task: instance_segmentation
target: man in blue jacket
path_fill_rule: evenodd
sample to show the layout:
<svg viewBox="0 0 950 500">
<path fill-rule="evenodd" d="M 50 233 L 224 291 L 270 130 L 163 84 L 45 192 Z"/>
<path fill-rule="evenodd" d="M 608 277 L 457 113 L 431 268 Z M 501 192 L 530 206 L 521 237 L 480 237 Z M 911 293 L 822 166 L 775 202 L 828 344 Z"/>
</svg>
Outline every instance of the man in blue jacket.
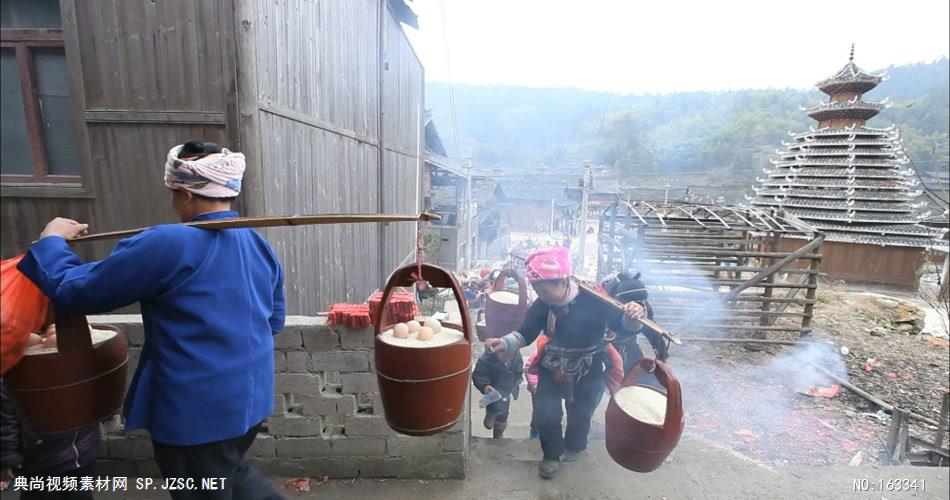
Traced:
<svg viewBox="0 0 950 500">
<path fill-rule="evenodd" d="M 83 264 L 66 242 L 85 233 L 88 225 L 59 217 L 51 221 L 17 267 L 50 297 L 58 311 L 86 314 L 104 313 L 137 302 L 141 305 L 146 341 L 124 405 L 127 430 L 143 428 L 150 432 L 156 460 L 165 477 L 183 478 L 224 477 L 224 491 L 172 491 L 173 498 L 243 498 L 259 500 L 281 498 L 244 456 L 265 419 L 272 413 L 274 398 L 274 334 L 283 329 L 285 316 L 283 274 L 278 259 L 265 239 L 251 229 L 206 230 L 180 225 L 159 225 L 119 242 L 107 259 Z M 171 189 L 172 205 L 182 222 L 238 217 L 229 207 L 240 191 L 245 157 L 210 143 L 192 141 L 170 150 L 165 170 L 165 185 Z"/>
</svg>

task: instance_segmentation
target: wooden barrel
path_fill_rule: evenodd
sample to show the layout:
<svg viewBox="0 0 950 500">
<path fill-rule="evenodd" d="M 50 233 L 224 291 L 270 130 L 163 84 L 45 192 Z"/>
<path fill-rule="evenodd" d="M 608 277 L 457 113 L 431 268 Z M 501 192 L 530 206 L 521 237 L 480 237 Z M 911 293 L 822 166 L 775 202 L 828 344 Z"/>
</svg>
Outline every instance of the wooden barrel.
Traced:
<svg viewBox="0 0 950 500">
<path fill-rule="evenodd" d="M 515 271 L 510 269 L 500 271 L 494 282 L 492 291 L 488 293 L 484 308 L 485 324 L 484 333 L 479 336 L 479 340 L 483 341 L 489 338 L 501 337 L 517 329 L 524 319 L 529 308 L 527 293 L 527 286 L 523 277 Z M 512 278 L 517 282 L 518 288 L 517 294 L 507 289 L 505 283 L 507 278 Z M 506 294 L 512 298 L 516 297 L 518 301 L 511 300 L 502 294 Z"/>
<path fill-rule="evenodd" d="M 375 362 L 380 394 L 386 420 L 390 427 L 399 433 L 415 436 L 430 435 L 449 429 L 461 418 L 470 378 L 471 356 L 471 326 L 468 310 L 459 285 L 452 275 L 439 267 L 423 264 L 421 278 L 437 288 L 452 288 L 462 316 L 462 326 L 444 322 L 444 326 L 462 331 L 462 339 L 450 344 L 435 347 L 417 348 L 394 345 L 382 340 L 380 334 L 396 323 L 388 315 L 389 298 L 396 287 L 411 287 L 418 280 L 416 264 L 396 270 L 384 289 L 382 304 L 378 317 L 374 319 L 375 337 Z"/>
<path fill-rule="evenodd" d="M 679 383 L 665 363 L 643 358 L 628 374 L 619 390 L 611 398 L 606 411 L 606 445 L 608 453 L 615 462 L 629 470 L 640 472 L 650 472 L 661 466 L 666 458 L 678 443 L 684 427 L 684 415 L 682 405 L 682 393 Z M 636 418 L 623 409 L 617 400 L 623 390 L 648 391 L 642 394 L 665 399 L 665 412 L 662 418 L 649 422 L 647 417 Z M 637 383 L 637 379 L 645 372 L 655 366 L 656 377 L 665 389 L 665 393 L 653 387 Z"/>
<path fill-rule="evenodd" d="M 24 427 L 36 433 L 51 433 L 72 431 L 100 421 L 118 413 L 122 406 L 125 396 L 128 361 L 126 338 L 120 330 L 111 326 L 95 326 L 100 330 L 114 330 L 116 335 L 93 347 L 86 316 L 56 313 L 57 352 L 24 356 L 21 361 L 4 375 L 4 383 Z"/>
</svg>

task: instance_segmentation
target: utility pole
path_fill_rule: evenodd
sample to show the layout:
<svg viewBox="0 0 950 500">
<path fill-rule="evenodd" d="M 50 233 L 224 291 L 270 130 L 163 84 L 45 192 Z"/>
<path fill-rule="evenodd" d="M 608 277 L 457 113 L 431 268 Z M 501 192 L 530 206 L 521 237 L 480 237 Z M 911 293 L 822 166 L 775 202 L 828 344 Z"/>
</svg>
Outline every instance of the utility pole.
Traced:
<svg viewBox="0 0 950 500">
<path fill-rule="evenodd" d="M 950 280 L 950 254 L 949 252 L 945 258 L 943 269 L 942 278 L 937 298 L 945 312 L 950 306 Z"/>
<path fill-rule="evenodd" d="M 575 274 L 581 277 L 585 277 L 586 241 L 588 214 L 589 193 L 591 181 L 591 175 L 590 166 L 585 164 L 581 184 L 582 190 L 581 209 L 580 217 L 581 221 L 580 226 L 579 263 L 579 270 L 575 270 Z"/>
<path fill-rule="evenodd" d="M 474 161 L 470 157 L 467 168 L 465 204 L 466 242 L 466 254 L 465 261 L 468 269 L 475 269 L 473 260 L 475 253 L 473 238 L 473 227 L 475 216 L 474 210 L 472 209 L 473 201 L 472 199 L 473 195 L 473 173 Z"/>
<path fill-rule="evenodd" d="M 555 199 L 553 198 L 551 199 L 550 218 L 549 237 L 554 238 L 555 214 Z"/>
</svg>

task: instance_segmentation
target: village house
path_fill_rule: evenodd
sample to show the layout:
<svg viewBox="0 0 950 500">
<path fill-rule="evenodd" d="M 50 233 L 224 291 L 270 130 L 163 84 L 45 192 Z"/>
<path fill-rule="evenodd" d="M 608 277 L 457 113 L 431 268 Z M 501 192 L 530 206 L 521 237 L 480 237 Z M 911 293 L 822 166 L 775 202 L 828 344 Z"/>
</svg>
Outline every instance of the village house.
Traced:
<svg viewBox="0 0 950 500">
<path fill-rule="evenodd" d="M 551 233 L 557 230 L 559 221 L 563 220 L 562 215 L 577 204 L 567 199 L 564 185 L 556 184 L 538 184 L 527 177 L 519 178 L 506 178 L 500 183 L 503 199 L 503 213 L 511 231 L 535 233 Z"/>
<path fill-rule="evenodd" d="M 477 220 L 478 235 L 476 250 L 476 258 L 481 261 L 494 261 L 506 259 L 511 242 L 508 222 L 502 209 L 504 194 L 497 180 L 486 176 L 473 176 L 473 198 L 478 207 Z"/>
<path fill-rule="evenodd" d="M 402 28 L 417 22 L 403 0 L 316 1 L 182 0 L 176 2 L 81 0 L 3 0 L 2 63 L 2 255 L 9 258 L 26 250 L 48 221 L 58 215 L 89 223 L 94 233 L 177 222 L 162 180 L 168 148 L 190 139 L 210 140 L 247 156 L 247 169 L 237 207 L 248 216 L 339 213 L 418 214 L 422 209 L 424 70 Z M 275 336 L 275 409 L 247 455 L 266 475 L 298 477 L 309 473 L 340 477 L 463 477 L 467 442 L 467 419 L 440 435 L 417 439 L 399 435 L 386 424 L 375 373 L 372 329 L 329 326 L 320 314 L 338 302 L 360 303 L 384 284 L 393 270 L 415 258 L 417 231 L 414 221 L 382 224 L 328 225 L 264 229 L 284 268 L 288 318 L 285 329 Z M 97 469 L 101 475 L 160 477 L 147 433 L 124 433 L 119 420 L 107 423 Z M 127 337 L 129 381 L 144 347 L 145 335 L 140 315 L 89 316 L 89 323 L 117 326 Z M 107 256 L 114 242 L 76 244 L 82 258 Z"/>
<path fill-rule="evenodd" d="M 425 194 L 423 205 L 425 209 L 440 215 L 441 220 L 431 222 L 426 236 L 429 240 L 428 251 L 432 253 L 432 262 L 451 270 L 462 270 L 469 266 L 475 258 L 478 234 L 475 228 L 477 209 L 475 201 L 471 196 L 470 185 L 472 177 L 468 169 L 458 164 L 457 160 L 448 157 L 430 113 L 426 113 L 425 136 L 425 166 L 422 189 Z"/>
<path fill-rule="evenodd" d="M 3 2 L 2 51 L 3 64 L 2 255 L 6 258 L 24 251 L 50 218 L 63 216 L 90 223 L 91 232 L 105 232 L 176 221 L 162 177 L 167 149 L 192 138 L 211 141 L 247 155 L 247 170 L 237 207 L 246 216 L 333 213 L 415 214 L 422 210 L 420 181 L 424 83 L 423 69 L 400 24 L 416 20 L 401 0 L 285 3 L 242 0 L 193 0 L 170 3 L 141 1 L 12 0 Z M 392 270 L 415 255 L 416 228 L 413 222 L 265 229 L 286 270 L 289 314 L 315 314 L 336 301 L 360 302 L 381 285 Z M 108 254 L 113 242 L 80 245 L 77 249 L 85 259 Z"/>
</svg>

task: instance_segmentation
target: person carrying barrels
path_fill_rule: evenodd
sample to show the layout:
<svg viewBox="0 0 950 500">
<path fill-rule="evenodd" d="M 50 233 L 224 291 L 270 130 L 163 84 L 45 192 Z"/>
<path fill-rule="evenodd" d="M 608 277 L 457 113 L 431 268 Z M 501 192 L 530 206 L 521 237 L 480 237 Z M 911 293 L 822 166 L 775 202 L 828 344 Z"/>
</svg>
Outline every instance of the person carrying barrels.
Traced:
<svg viewBox="0 0 950 500">
<path fill-rule="evenodd" d="M 285 317 L 283 271 L 275 253 L 263 237 L 250 228 L 210 230 L 174 224 L 154 226 L 117 244 L 110 255 L 102 260 L 83 264 L 67 242 L 85 233 L 89 225 L 57 217 L 50 222 L 17 267 L 51 299 L 57 311 L 78 314 L 103 313 L 138 302 L 141 306 L 145 337 L 141 356 L 123 406 L 127 430 L 143 428 L 150 432 L 156 462 L 165 478 L 224 478 L 224 489 L 214 492 L 214 498 L 281 499 L 260 472 L 245 460 L 245 454 L 274 406 L 274 334 L 283 330 Z M 245 165 L 244 155 L 204 142 L 190 141 L 169 150 L 164 175 L 165 184 L 171 191 L 171 205 L 182 222 L 234 218 L 239 216 L 230 205 L 240 192 Z M 210 498 L 212 491 L 171 491 L 173 499 Z"/>
<path fill-rule="evenodd" d="M 528 311 L 525 319 L 516 330 L 502 337 L 485 340 L 486 349 L 496 352 L 515 353 L 521 348 L 534 342 L 543 331 L 550 338 L 541 355 L 538 386 L 533 398 L 532 420 L 539 432 L 543 455 L 538 470 L 541 477 L 547 479 L 556 476 L 562 461 L 570 462 L 578 459 L 587 446 L 591 417 L 605 388 L 604 368 L 607 345 L 612 331 L 625 336 L 635 335 L 640 326 L 637 320 L 645 315 L 644 308 L 635 302 L 625 304 L 622 313 L 581 290 L 571 276 L 572 270 L 567 248 L 560 247 L 539 250 L 526 258 L 526 277 L 539 297 Z M 562 401 L 567 412 L 567 426 L 562 434 Z"/>
</svg>

